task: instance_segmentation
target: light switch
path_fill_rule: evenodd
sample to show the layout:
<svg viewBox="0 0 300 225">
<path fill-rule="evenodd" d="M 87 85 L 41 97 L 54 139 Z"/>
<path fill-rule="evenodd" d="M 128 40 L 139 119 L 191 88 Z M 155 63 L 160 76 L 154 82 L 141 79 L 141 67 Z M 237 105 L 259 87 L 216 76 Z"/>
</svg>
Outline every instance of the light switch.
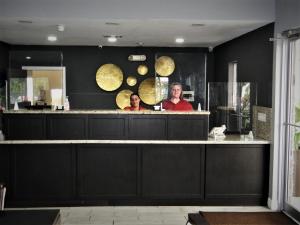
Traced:
<svg viewBox="0 0 300 225">
<path fill-rule="evenodd" d="M 264 113 L 258 113 L 258 121 L 266 122 L 266 114 Z"/>
</svg>

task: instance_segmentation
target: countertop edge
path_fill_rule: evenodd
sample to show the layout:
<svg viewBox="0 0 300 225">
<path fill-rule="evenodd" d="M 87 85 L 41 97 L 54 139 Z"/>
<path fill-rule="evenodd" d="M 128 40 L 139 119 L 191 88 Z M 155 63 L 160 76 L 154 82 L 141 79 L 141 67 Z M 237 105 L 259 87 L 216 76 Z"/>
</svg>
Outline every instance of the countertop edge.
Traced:
<svg viewBox="0 0 300 225">
<path fill-rule="evenodd" d="M 227 144 L 246 144 L 250 145 L 255 144 L 269 144 L 272 142 L 265 140 L 239 140 L 235 141 L 231 140 L 219 140 L 221 141 L 215 140 L 201 140 L 197 141 L 193 140 L 188 141 L 188 140 L 183 141 L 181 140 L 173 140 L 169 141 L 163 140 L 6 140 L 4 141 L 0 141 L 0 144 L 182 144 L 186 145 L 201 144 L 222 144 L 220 145 Z"/>
<path fill-rule="evenodd" d="M 211 113 L 208 111 L 154 111 L 150 110 L 138 111 L 134 111 L 114 110 L 68 110 L 70 111 L 59 110 L 53 111 L 55 110 L 7 110 L 2 112 L 4 113 L 2 114 L 146 114 L 146 115 L 151 114 L 162 115 L 167 114 L 194 115 L 208 115 Z"/>
</svg>

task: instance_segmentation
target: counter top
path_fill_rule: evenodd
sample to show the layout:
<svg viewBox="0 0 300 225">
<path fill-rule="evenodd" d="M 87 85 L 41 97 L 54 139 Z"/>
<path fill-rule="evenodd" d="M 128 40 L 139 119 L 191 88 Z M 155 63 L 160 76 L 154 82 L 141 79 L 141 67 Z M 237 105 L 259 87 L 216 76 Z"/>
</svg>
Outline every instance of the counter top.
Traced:
<svg viewBox="0 0 300 225">
<path fill-rule="evenodd" d="M 199 144 L 270 144 L 270 141 L 256 138 L 252 139 L 247 138 L 247 135 L 228 135 L 224 138 L 210 138 L 207 140 L 150 140 L 12 140 L 0 141 L 0 144 L 182 144 L 186 145 Z"/>
<path fill-rule="evenodd" d="M 62 110 L 7 110 L 2 113 L 7 114 L 178 114 L 182 115 L 180 114 L 186 115 L 184 114 L 193 115 L 208 115 L 211 113 L 208 111 L 154 111 L 150 110 L 136 111 L 115 110 L 81 110 L 83 109 L 77 110 L 75 109 L 73 110 L 66 111 Z"/>
</svg>

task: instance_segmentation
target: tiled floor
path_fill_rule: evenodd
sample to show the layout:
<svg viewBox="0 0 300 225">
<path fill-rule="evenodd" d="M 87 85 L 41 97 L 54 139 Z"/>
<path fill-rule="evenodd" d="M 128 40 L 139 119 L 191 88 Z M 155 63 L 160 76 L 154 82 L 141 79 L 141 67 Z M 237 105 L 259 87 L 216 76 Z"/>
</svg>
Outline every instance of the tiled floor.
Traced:
<svg viewBox="0 0 300 225">
<path fill-rule="evenodd" d="M 60 208 L 61 212 L 61 219 L 62 225 L 85 225 L 89 224 L 106 225 L 185 225 L 187 220 L 187 214 L 189 213 L 201 211 L 247 211 L 251 212 L 256 211 L 271 211 L 267 208 L 263 207 L 208 207 L 186 206 L 173 206 L 141 207 L 129 207 L 68 207 Z"/>
</svg>

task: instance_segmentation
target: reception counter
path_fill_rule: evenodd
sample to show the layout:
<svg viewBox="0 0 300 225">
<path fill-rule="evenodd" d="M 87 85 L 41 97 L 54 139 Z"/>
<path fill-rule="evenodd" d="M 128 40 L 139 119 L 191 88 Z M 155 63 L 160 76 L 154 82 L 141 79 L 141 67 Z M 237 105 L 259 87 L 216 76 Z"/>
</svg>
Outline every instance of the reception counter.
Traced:
<svg viewBox="0 0 300 225">
<path fill-rule="evenodd" d="M 85 111 L 81 110 L 64 112 L 51 111 L 29 112 L 25 111 L 7 112 L 3 114 L 6 134 L 9 140 L 0 142 L 0 180 L 6 183 L 8 188 L 8 205 L 16 207 L 20 206 L 95 205 L 266 205 L 268 193 L 269 149 L 269 141 L 257 139 L 250 139 L 246 136 L 227 136 L 223 139 L 212 139 L 207 137 L 209 112 L 195 112 L 187 113 L 161 112 Z M 30 129 L 36 130 L 31 133 Z"/>
<path fill-rule="evenodd" d="M 83 110 L 61 111 L 46 111 L 23 110 L 21 111 L 8 111 L 4 112 L 4 130 L 7 139 L 12 140 L 108 140 L 106 139 L 126 140 L 207 140 L 208 128 L 208 120 L 209 112 L 204 111 L 202 112 L 194 111 L 190 112 L 152 111 L 140 111 L 136 112 L 117 110 Z"/>
</svg>

